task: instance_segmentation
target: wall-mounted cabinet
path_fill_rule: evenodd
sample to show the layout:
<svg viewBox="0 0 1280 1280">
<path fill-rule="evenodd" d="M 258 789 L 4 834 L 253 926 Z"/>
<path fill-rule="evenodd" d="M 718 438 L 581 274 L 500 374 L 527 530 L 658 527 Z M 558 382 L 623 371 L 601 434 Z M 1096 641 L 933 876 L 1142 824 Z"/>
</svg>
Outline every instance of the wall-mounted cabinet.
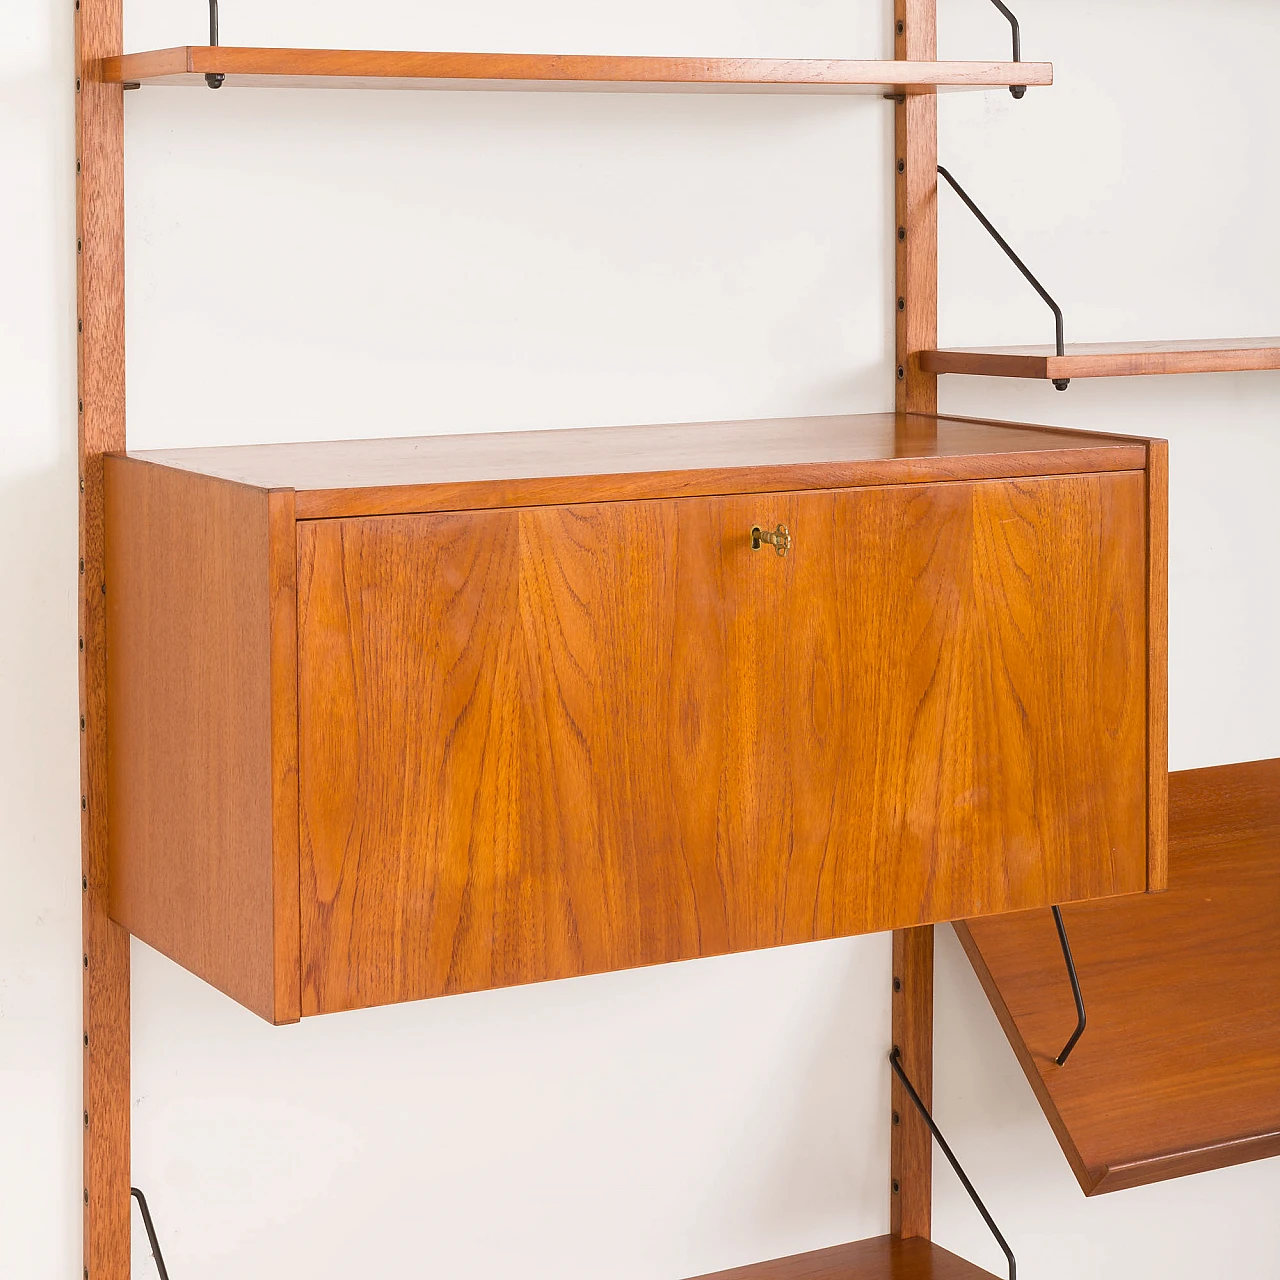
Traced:
<svg viewBox="0 0 1280 1280">
<path fill-rule="evenodd" d="M 1148 786 L 1163 700 L 1162 602 L 1149 591 L 1164 544 L 1162 478 L 1142 440 L 977 422 L 877 416 L 201 450 L 109 457 L 106 473 L 110 910 L 132 932 L 271 1020 L 1141 891 L 1163 876 L 1161 792 Z"/>
</svg>

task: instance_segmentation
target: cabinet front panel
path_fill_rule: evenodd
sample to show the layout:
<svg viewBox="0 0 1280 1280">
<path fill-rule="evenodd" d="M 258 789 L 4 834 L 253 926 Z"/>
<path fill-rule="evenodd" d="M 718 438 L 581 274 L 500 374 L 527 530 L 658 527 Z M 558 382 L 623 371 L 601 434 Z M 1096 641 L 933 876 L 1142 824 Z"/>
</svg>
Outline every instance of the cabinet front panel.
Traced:
<svg viewBox="0 0 1280 1280">
<path fill-rule="evenodd" d="M 299 665 L 303 1010 L 311 1014 L 1143 890 L 1146 876 L 1145 478 L 1133 473 L 303 522 L 299 526 Z M 789 529 L 790 553 L 751 549 L 751 527 Z"/>
</svg>

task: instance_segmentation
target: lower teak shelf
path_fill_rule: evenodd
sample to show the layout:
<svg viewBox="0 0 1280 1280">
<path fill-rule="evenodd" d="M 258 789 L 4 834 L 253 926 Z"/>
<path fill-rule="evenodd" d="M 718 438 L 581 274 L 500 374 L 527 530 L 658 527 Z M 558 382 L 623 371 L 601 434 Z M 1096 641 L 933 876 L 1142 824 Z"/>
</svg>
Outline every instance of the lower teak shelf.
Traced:
<svg viewBox="0 0 1280 1280">
<path fill-rule="evenodd" d="M 929 1241 L 917 1238 L 903 1239 L 890 1235 L 702 1276 L 693 1280 L 994 1280 L 992 1275 Z"/>
<path fill-rule="evenodd" d="M 133 933 L 271 1020 L 1161 888 L 1164 872 L 1164 447 L 1160 442 L 995 423 L 887 415 L 202 450 L 106 459 L 109 891 L 112 916 Z"/>
</svg>

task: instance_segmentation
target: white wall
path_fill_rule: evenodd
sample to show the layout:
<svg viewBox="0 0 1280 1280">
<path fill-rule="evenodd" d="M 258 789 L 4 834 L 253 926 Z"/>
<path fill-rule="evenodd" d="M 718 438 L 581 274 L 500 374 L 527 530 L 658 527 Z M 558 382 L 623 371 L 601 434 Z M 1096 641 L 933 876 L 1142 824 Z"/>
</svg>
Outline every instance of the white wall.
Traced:
<svg viewBox="0 0 1280 1280">
<path fill-rule="evenodd" d="M 892 404 L 890 108 L 879 100 L 153 90 L 128 96 L 130 443 L 144 446 L 885 409 Z M 286 1275 L 665 1280 L 886 1230 L 889 940 L 873 937 L 383 1009 L 273 1030 L 144 947 L 134 945 L 134 1175 L 152 1198 L 174 1280 Z M 0 1013 L 0 1277 L 60 1280 L 79 1273 L 79 889 L 77 813 L 73 140 L 70 0 L 0 0 Z M 1015 104 L 1005 92 L 943 99 L 941 154 L 1060 297 L 1072 339 L 1229 336 L 1280 331 L 1276 96 L 1271 88 L 1280 12 L 1269 0 L 1020 0 L 1027 57 L 1055 60 L 1058 85 Z M 944 379 L 945 409 L 1163 435 L 1172 440 L 1171 737 L 1174 768 L 1280 754 L 1280 542 L 1273 491 L 1280 464 L 1280 374 L 1076 383 L 1065 396 L 1041 385 Z M 939 930 L 937 1114 L 1033 1278 L 1280 1276 L 1280 1160 L 1084 1201 L 949 929 Z M 223 0 L 225 43 L 879 57 L 891 52 L 887 0 L 658 0 L 626 7 L 572 0 L 346 4 L 333 0 Z M 943 342 L 1046 340 L 1050 316 L 947 191 L 941 194 Z M 942 0 L 942 56 L 1002 56 L 1008 31 L 985 0 Z M 201 0 L 126 0 L 130 46 L 200 40 Z M 999 1256 L 947 1169 L 937 1169 L 937 1238 L 999 1272 Z M 139 1229 L 134 1274 L 152 1275 Z"/>
</svg>

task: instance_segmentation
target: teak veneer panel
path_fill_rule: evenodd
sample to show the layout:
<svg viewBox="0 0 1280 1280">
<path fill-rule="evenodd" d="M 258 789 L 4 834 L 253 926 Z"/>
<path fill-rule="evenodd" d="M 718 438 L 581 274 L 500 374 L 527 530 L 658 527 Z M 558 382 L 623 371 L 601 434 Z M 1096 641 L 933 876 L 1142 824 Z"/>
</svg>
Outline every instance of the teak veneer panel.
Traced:
<svg viewBox="0 0 1280 1280">
<path fill-rule="evenodd" d="M 1169 777 L 1169 890 L 1164 894 L 1070 906 L 1064 912 L 1088 1013 L 1088 1028 L 1064 1068 L 1052 1062 L 1075 1021 L 1072 999 L 1051 917 L 1040 911 L 958 925 L 962 941 L 1085 1193 L 1095 1194 L 1280 1154 L 1280 759 L 1176 773 Z"/>
<path fill-rule="evenodd" d="M 877 414 L 319 442 L 138 452 L 130 457 L 267 489 L 295 489 L 298 519 L 810 489 L 1145 468 L 1148 443 L 1130 437 L 927 415 Z"/>
<path fill-rule="evenodd" d="M 915 1238 L 902 1239 L 890 1234 L 845 1245 L 701 1276 L 694 1280 L 993 1280 L 991 1274 L 925 1239 Z"/>
<path fill-rule="evenodd" d="M 1149 786 L 1151 709 L 1164 676 L 1148 630 L 1162 531 L 1148 528 L 1162 488 L 1159 442 L 976 422 L 886 415 L 764 423 L 213 450 L 108 459 L 112 913 L 138 935 L 270 1019 L 851 934 L 1159 887 L 1159 798 Z M 793 537 L 789 556 L 750 550 L 749 528 L 784 523 Z M 343 478 L 376 480 L 372 489 L 294 489 L 288 478 L 331 485 Z M 317 491 L 336 509 L 408 512 L 319 517 L 307 502 Z M 523 485 L 580 501 L 502 502 Z M 1006 452 L 1000 434 L 1032 451 Z M 875 482 L 831 486 L 851 474 Z"/>
<path fill-rule="evenodd" d="M 1141 472 L 1028 480 L 305 522 L 298 533 L 303 1013 L 316 1013 L 853 934 L 1146 888 L 1145 480 Z M 751 551 L 749 529 L 783 522 L 793 534 L 789 557 Z"/>
<path fill-rule="evenodd" d="M 109 886 L 112 919 L 273 1023 L 299 1018 L 295 527 L 291 493 L 258 490 L 158 467 L 137 468 L 110 457 L 106 473 Z"/>
<path fill-rule="evenodd" d="M 975 89 L 1052 83 L 1052 64 L 1040 63 L 717 58 L 304 49 L 218 46 L 183 46 L 104 59 L 100 71 L 106 82 L 205 86 L 205 73 L 225 74 L 225 86 L 399 88 L 403 89 L 550 90 L 858 94 L 934 94 L 938 88 Z"/>
<path fill-rule="evenodd" d="M 1058 356 L 1053 345 L 1010 347 L 946 349 L 918 353 L 921 367 L 935 374 L 951 373 L 1036 379 L 1054 379 L 1271 370 L 1280 369 L 1280 337 L 1240 339 L 1192 340 L 1132 343 L 1067 344 L 1064 355 Z"/>
</svg>

